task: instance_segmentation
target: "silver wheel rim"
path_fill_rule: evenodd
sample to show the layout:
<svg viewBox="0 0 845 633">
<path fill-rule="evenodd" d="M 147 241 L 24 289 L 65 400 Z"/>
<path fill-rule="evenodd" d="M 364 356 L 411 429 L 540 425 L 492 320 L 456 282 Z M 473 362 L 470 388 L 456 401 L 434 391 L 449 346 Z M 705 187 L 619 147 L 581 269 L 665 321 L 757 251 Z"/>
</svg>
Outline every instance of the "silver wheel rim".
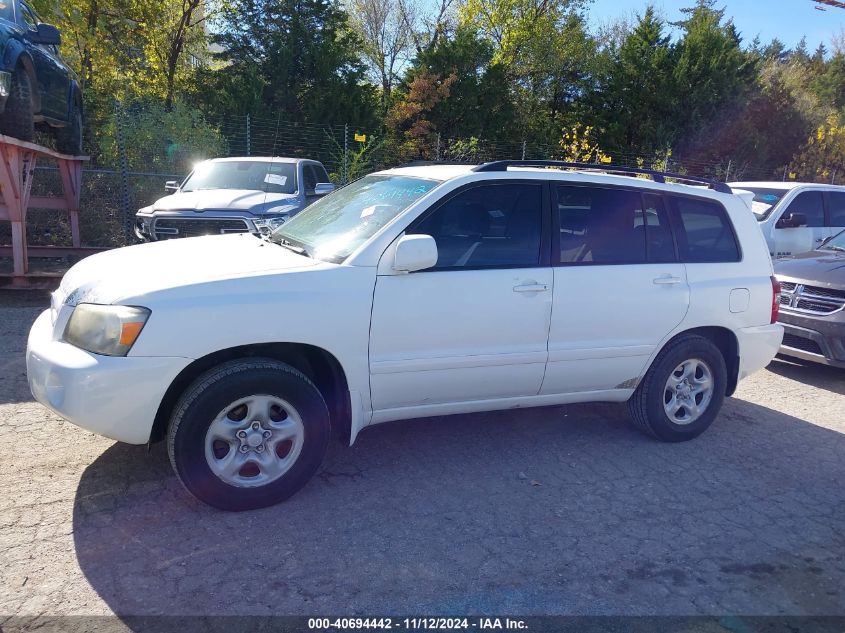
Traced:
<svg viewBox="0 0 845 633">
<path fill-rule="evenodd" d="M 670 375 L 666 383 L 663 400 L 665 412 L 671 421 L 680 425 L 688 425 L 700 418 L 707 409 L 711 401 L 714 387 L 713 375 L 709 366 L 701 359 L 693 358 L 685 361 L 678 365 Z"/>
<path fill-rule="evenodd" d="M 302 449 L 305 434 L 301 416 L 290 403 L 276 396 L 266 395 L 253 395 L 234 401 L 221 411 L 208 428 L 205 438 L 205 457 L 211 471 L 225 483 L 237 487 L 252 488 L 266 485 L 282 477 L 295 463 Z"/>
</svg>

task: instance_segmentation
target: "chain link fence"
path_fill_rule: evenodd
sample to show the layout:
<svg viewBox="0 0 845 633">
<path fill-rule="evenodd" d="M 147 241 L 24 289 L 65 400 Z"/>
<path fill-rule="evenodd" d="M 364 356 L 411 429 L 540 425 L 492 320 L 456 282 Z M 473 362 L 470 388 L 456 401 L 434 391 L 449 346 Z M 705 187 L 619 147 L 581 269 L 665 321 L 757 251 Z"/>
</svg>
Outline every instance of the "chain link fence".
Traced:
<svg viewBox="0 0 845 633">
<path fill-rule="evenodd" d="M 387 137 L 383 132 L 346 125 L 303 124 L 286 121 L 283 115 L 231 116 L 214 122 L 165 111 L 153 112 L 148 108 L 126 108 L 116 103 L 113 118 L 97 131 L 99 137 L 90 141 L 92 160 L 83 173 L 81 197 L 80 228 L 83 246 L 115 247 L 135 242 L 132 230 L 135 211 L 165 195 L 164 182 L 183 179 L 197 161 L 217 156 L 280 156 L 308 158 L 322 161 L 335 184 L 341 185 L 376 170 L 419 161 L 474 163 L 504 159 L 557 159 L 561 153 L 557 137 L 544 141 L 465 138 L 446 138 L 434 133 L 422 138 Z M 718 165 L 677 155 L 651 162 L 629 152 L 603 150 L 611 159 L 610 166 L 639 166 L 722 180 L 786 180 L 791 176 L 785 170 L 776 174 L 769 168 L 725 160 Z M 28 215 L 28 242 L 34 245 L 66 245 L 70 243 L 69 221 L 52 210 L 31 210 Z M 33 181 L 33 196 L 60 192 L 61 184 L 57 169 L 47 165 L 37 168 Z M 9 223 L 0 223 L 0 244 L 10 244 Z M 838 182 L 835 172 L 831 180 Z"/>
</svg>

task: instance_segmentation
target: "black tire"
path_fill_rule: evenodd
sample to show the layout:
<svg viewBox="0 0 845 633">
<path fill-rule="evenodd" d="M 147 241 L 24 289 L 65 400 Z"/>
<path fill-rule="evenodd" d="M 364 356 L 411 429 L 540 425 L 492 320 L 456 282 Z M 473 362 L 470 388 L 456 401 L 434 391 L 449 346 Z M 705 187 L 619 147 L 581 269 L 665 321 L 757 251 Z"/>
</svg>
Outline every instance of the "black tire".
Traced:
<svg viewBox="0 0 845 633">
<path fill-rule="evenodd" d="M 724 400 L 727 386 L 727 370 L 725 361 L 718 347 L 707 338 L 697 335 L 683 335 L 668 344 L 659 354 L 628 402 L 629 409 L 634 426 L 646 434 L 666 442 L 680 442 L 695 438 L 708 428 L 718 414 Z M 664 398 L 669 377 L 679 365 L 692 359 L 699 359 L 704 361 L 712 373 L 713 389 L 709 403 L 700 417 L 686 424 L 680 424 L 671 419 L 664 408 Z"/>
<path fill-rule="evenodd" d="M 173 411 L 167 437 L 168 451 L 173 468 L 184 487 L 198 499 L 216 508 L 229 511 L 241 511 L 261 508 L 276 504 L 288 498 L 304 486 L 319 468 L 326 452 L 331 432 L 328 409 L 320 392 L 306 376 L 291 366 L 271 359 L 243 359 L 225 363 L 201 375 L 183 394 Z M 304 428 L 304 439 L 298 456 L 288 470 L 279 478 L 258 487 L 241 487 L 225 482 L 212 471 L 205 453 L 206 434 L 213 420 L 233 402 L 256 394 L 264 394 L 284 399 L 296 408 Z"/>
<path fill-rule="evenodd" d="M 32 87 L 29 75 L 23 68 L 19 67 L 13 72 L 10 87 L 10 92 L 6 100 L 5 108 L 0 118 L 0 132 L 24 141 L 33 141 L 35 132 L 34 127 L 34 114 L 32 102 Z"/>
<path fill-rule="evenodd" d="M 81 108 L 75 99 L 69 114 L 68 124 L 66 126 L 55 128 L 56 149 L 61 153 L 72 155 L 82 155 L 82 129 L 83 125 Z"/>
</svg>

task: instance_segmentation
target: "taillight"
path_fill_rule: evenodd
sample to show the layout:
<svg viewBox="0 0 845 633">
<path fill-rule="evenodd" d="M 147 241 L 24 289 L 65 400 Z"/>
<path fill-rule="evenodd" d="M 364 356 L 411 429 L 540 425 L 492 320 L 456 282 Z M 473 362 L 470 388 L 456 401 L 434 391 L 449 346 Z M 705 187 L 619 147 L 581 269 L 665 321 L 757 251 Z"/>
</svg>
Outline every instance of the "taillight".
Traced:
<svg viewBox="0 0 845 633">
<path fill-rule="evenodd" d="M 771 276 L 772 291 L 773 293 L 771 308 L 771 319 L 770 323 L 775 324 L 778 318 L 781 292 L 781 283 L 773 276 Z"/>
</svg>

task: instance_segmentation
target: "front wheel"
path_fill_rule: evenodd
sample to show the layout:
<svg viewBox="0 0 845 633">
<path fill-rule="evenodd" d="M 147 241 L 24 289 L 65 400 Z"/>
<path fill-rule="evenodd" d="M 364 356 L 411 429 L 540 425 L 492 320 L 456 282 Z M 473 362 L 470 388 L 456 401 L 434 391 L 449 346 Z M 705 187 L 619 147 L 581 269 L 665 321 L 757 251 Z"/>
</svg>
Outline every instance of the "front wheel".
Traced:
<svg viewBox="0 0 845 633">
<path fill-rule="evenodd" d="M 721 407 L 725 397 L 727 382 L 727 367 L 719 348 L 708 339 L 697 335 L 685 335 L 670 343 L 657 357 L 629 401 L 629 408 L 634 425 L 642 431 L 660 440 L 671 442 L 685 441 L 697 437 L 711 425 Z"/>
<path fill-rule="evenodd" d="M 190 386 L 174 409 L 168 434 L 168 450 L 173 468 L 185 488 L 201 501 L 223 510 L 237 511 L 261 508 L 281 502 L 302 488 L 318 469 L 326 452 L 330 435 L 330 424 L 327 406 L 320 392 L 306 376 L 289 365 L 269 359 L 246 359 L 226 363 L 203 374 Z"/>
</svg>

